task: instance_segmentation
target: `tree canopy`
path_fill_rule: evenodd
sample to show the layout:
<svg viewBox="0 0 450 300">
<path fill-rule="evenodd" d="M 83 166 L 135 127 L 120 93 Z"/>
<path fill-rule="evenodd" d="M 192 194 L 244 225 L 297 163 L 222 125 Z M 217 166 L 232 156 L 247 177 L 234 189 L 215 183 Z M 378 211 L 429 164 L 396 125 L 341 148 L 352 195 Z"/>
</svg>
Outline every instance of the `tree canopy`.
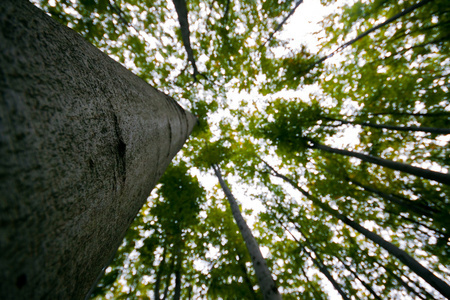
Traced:
<svg viewBox="0 0 450 300">
<path fill-rule="evenodd" d="M 334 7 L 333 12 L 322 19 L 317 35 L 319 52 L 305 42 L 287 40 L 282 35 L 284 28 L 303 9 L 304 1 L 162 0 L 33 0 L 56 20 L 74 29 L 99 48 L 157 88 L 172 96 L 198 117 L 198 123 L 188 143 L 165 174 L 129 230 L 119 251 L 92 294 L 92 298 L 161 299 L 260 299 L 264 297 L 251 264 L 250 256 L 211 166 L 219 168 L 236 196 L 281 294 L 284 299 L 329 299 L 338 295 L 345 299 L 450 299 L 450 171 L 450 93 L 450 2 L 446 0 L 407 0 L 399 2 L 382 0 L 346 1 L 321 0 L 321 5 Z"/>
</svg>

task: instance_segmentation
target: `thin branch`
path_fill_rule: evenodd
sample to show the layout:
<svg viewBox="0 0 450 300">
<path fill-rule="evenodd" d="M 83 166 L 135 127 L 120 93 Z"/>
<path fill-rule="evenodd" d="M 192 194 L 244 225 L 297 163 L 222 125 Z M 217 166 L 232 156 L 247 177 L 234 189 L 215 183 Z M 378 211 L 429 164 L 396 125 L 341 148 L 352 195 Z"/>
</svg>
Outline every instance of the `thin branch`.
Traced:
<svg viewBox="0 0 450 300">
<path fill-rule="evenodd" d="M 270 41 L 273 37 L 282 27 L 287 21 L 295 12 L 301 3 L 302 5 L 303 0 L 298 0 L 300 1 L 297 1 L 294 7 L 282 21 L 283 22 L 279 23 L 275 30 L 271 33 L 268 39 L 262 44 L 260 48 L 266 47 L 265 46 L 266 44 L 270 42 Z"/>
<path fill-rule="evenodd" d="M 333 51 L 312 64 L 311 68 L 319 64 L 332 57 L 337 53 L 373 32 L 386 25 L 404 16 L 418 8 L 434 0 L 424 0 L 411 6 L 383 22 L 373 27 L 358 35 L 358 36 L 343 44 Z"/>
</svg>

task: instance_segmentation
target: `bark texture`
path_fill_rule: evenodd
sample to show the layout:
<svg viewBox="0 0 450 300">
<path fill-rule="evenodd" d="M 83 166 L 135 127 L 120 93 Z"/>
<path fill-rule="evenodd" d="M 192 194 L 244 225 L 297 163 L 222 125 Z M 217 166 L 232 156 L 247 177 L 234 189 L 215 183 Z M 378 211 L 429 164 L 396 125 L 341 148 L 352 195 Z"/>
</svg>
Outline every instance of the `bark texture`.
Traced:
<svg viewBox="0 0 450 300">
<path fill-rule="evenodd" d="M 0 253 L 0 299 L 84 299 L 118 248 L 127 229 L 169 163 L 185 142 L 196 121 L 194 116 L 186 112 L 171 98 L 155 89 L 87 42 L 75 32 L 59 24 L 25 0 L 1 0 L 0 5 Z"/>
</svg>

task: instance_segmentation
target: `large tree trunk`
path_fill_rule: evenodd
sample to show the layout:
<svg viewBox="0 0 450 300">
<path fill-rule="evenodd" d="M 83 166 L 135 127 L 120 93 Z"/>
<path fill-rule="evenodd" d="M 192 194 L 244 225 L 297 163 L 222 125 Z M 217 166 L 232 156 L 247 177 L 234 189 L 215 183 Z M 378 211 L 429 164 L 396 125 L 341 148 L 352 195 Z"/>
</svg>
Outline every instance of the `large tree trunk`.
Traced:
<svg viewBox="0 0 450 300">
<path fill-rule="evenodd" d="M 450 174 L 442 173 L 421 168 L 410 165 L 403 163 L 393 161 L 386 159 L 348 150 L 338 149 L 331 147 L 309 140 L 310 144 L 309 147 L 314 149 L 318 149 L 326 151 L 330 153 L 338 154 L 346 156 L 354 157 L 366 162 L 372 163 L 377 165 L 407 173 L 424 178 L 442 183 L 450 186 Z"/>
<path fill-rule="evenodd" d="M 0 8 L 0 196 L 0 299 L 83 299 L 107 266 L 121 242 L 128 227 L 173 157 L 183 145 L 195 123 L 195 117 L 185 111 L 171 98 L 155 89 L 87 42 L 75 32 L 57 23 L 26 0 L 1 0 Z"/>
<path fill-rule="evenodd" d="M 222 177 L 218 166 L 212 164 L 212 167 L 229 202 L 232 213 L 237 225 L 244 240 L 247 248 L 249 252 L 258 281 L 264 300 L 277 300 L 282 298 L 278 291 L 277 287 L 267 266 L 266 262 L 261 253 L 258 245 L 250 229 L 241 215 L 239 207 L 233 195 Z"/>
</svg>

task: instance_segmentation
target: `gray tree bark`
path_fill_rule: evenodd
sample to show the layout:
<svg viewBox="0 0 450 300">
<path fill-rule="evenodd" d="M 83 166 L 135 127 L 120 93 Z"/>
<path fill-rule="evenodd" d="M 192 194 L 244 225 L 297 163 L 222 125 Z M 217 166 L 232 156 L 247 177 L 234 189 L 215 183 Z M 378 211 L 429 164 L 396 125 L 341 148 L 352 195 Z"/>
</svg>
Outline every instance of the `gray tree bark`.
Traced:
<svg viewBox="0 0 450 300">
<path fill-rule="evenodd" d="M 121 242 L 126 230 L 175 154 L 179 151 L 196 122 L 195 117 L 185 111 L 171 98 L 155 89 L 87 42 L 75 32 L 59 24 L 25 0 L 1 0 L 0 5 L 0 249 L 0 299 L 84 299 L 107 265 Z"/>
</svg>

